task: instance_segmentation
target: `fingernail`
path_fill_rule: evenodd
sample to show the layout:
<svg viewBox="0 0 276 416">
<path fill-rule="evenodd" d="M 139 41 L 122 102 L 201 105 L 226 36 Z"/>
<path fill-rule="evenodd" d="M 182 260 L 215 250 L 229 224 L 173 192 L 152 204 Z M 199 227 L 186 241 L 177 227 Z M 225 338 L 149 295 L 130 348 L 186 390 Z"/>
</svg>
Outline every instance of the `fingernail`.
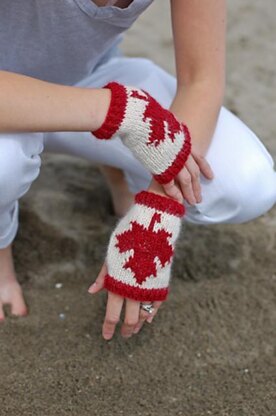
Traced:
<svg viewBox="0 0 276 416">
<path fill-rule="evenodd" d="M 138 327 L 134 329 L 133 333 L 136 334 L 139 332 L 140 328 Z"/>
<path fill-rule="evenodd" d="M 152 322 L 154 318 L 153 316 L 147 319 L 148 324 L 149 323 L 153 323 Z"/>
</svg>

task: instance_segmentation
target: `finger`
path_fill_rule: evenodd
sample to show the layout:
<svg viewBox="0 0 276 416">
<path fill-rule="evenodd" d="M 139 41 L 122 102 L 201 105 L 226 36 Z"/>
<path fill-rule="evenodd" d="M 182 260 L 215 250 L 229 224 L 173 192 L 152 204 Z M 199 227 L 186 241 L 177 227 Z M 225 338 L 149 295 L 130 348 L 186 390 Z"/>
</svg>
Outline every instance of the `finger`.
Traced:
<svg viewBox="0 0 276 416">
<path fill-rule="evenodd" d="M 200 203 L 202 201 L 202 197 L 200 179 L 200 171 L 198 167 L 196 167 L 194 171 L 191 173 L 192 181 L 192 185 L 194 194 L 196 201 L 196 203 Z"/>
<path fill-rule="evenodd" d="M 105 319 L 103 324 L 102 333 L 104 339 L 109 340 L 113 337 L 116 327 L 120 319 L 120 316 L 124 300 L 121 296 L 108 292 L 108 299 L 106 308 L 106 312 Z"/>
<path fill-rule="evenodd" d="M 126 338 L 130 337 L 133 333 L 134 329 L 139 321 L 140 304 L 141 303 L 133 300 L 127 299 L 126 303 L 125 318 L 124 322 L 121 329 L 121 335 Z"/>
<path fill-rule="evenodd" d="M 141 329 L 143 326 L 145 322 L 151 315 L 151 314 L 140 308 L 139 322 L 137 324 L 134 329 L 133 334 L 137 334 Z"/>
<path fill-rule="evenodd" d="M 98 292 L 103 289 L 104 285 L 104 280 L 105 276 L 107 273 L 107 267 L 105 262 L 100 272 L 97 277 L 96 281 L 89 287 L 88 291 L 90 294 L 94 294 Z"/>
<path fill-rule="evenodd" d="M 166 184 L 163 184 L 163 188 L 166 194 L 170 197 L 176 200 L 181 203 L 182 203 L 183 199 L 181 192 L 178 187 L 175 183 L 176 182 L 172 181 Z"/>
<path fill-rule="evenodd" d="M 157 301 L 153 304 L 154 309 L 153 313 L 148 317 L 147 322 L 150 323 L 151 323 L 157 314 L 159 309 L 161 306 L 163 302 Z"/>
<path fill-rule="evenodd" d="M 214 178 L 214 174 L 212 169 L 211 167 L 205 158 L 202 156 L 193 155 L 193 156 L 197 163 L 199 167 L 201 172 L 206 178 L 210 180 Z"/>
<path fill-rule="evenodd" d="M 5 317 L 3 308 L 3 304 L 1 302 L 0 305 L 0 323 L 4 321 Z"/>
<path fill-rule="evenodd" d="M 196 203 L 198 203 L 202 202 L 202 198 L 201 189 L 200 181 L 199 177 L 194 177 L 196 176 L 192 177 L 192 182 L 193 192 L 195 197 Z"/>
<path fill-rule="evenodd" d="M 186 165 L 186 167 L 191 177 L 193 191 L 195 199 L 196 199 L 196 203 L 200 203 L 202 199 L 201 191 L 200 178 L 200 171 L 199 167 L 193 158 L 192 156 L 188 161 Z"/>
<path fill-rule="evenodd" d="M 153 319 L 156 315 L 162 303 L 163 302 L 154 302 L 153 305 L 154 310 L 152 314 L 151 314 L 147 312 L 142 309 L 140 309 L 140 314 L 139 321 L 134 330 L 133 333 L 136 334 L 140 331 L 143 326 L 145 322 L 151 323 Z"/>
<path fill-rule="evenodd" d="M 186 167 L 179 173 L 178 177 L 179 185 L 180 185 L 183 196 L 187 201 L 190 204 L 195 206 L 196 202 L 195 196 L 193 191 L 192 182 L 191 176 Z"/>
<path fill-rule="evenodd" d="M 21 289 L 14 291 L 12 298 L 10 302 L 11 308 L 11 314 L 15 316 L 26 316 L 28 312 L 27 307 L 25 303 Z"/>
</svg>

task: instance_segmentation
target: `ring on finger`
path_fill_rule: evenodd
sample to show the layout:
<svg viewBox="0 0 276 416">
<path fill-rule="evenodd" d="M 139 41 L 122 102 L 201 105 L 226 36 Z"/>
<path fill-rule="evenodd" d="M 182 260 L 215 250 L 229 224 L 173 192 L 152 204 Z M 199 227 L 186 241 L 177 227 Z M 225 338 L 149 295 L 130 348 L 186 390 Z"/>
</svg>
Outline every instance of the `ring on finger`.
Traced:
<svg viewBox="0 0 276 416">
<path fill-rule="evenodd" d="M 154 308 L 153 303 L 149 303 L 145 304 L 141 303 L 140 308 L 150 314 L 152 314 L 154 312 Z"/>
</svg>

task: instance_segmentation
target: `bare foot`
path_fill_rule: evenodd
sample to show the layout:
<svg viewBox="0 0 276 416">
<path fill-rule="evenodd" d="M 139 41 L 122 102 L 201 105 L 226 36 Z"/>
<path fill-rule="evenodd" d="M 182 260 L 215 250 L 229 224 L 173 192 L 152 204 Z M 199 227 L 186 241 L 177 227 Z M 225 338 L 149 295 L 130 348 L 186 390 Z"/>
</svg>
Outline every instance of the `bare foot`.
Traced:
<svg viewBox="0 0 276 416">
<path fill-rule="evenodd" d="M 11 314 L 15 316 L 25 316 L 27 313 L 27 309 L 22 292 L 22 290 L 17 280 L 13 264 L 12 251 L 11 246 L 4 249 L 0 249 L 0 322 L 5 319 L 4 310 L 4 305 L 9 305 L 11 310 Z"/>
<path fill-rule="evenodd" d="M 127 183 L 125 179 L 123 171 L 119 169 L 113 167 L 107 166 L 101 166 L 100 168 L 106 180 L 109 187 L 111 193 L 114 210 L 116 215 L 120 217 L 124 216 L 131 206 L 134 200 L 133 194 L 129 191 Z"/>
</svg>

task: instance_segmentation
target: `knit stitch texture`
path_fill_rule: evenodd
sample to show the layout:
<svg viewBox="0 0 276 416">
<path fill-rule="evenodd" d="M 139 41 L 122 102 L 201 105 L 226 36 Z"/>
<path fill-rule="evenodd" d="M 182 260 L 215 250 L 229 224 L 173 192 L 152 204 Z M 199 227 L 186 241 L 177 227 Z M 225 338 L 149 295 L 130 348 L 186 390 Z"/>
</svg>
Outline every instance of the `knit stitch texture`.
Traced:
<svg viewBox="0 0 276 416">
<path fill-rule="evenodd" d="M 175 178 L 184 165 L 191 151 L 191 138 L 188 128 L 184 124 L 179 122 L 173 114 L 168 110 L 164 108 L 151 96 L 146 92 L 142 90 L 113 82 L 106 85 L 104 88 L 109 88 L 112 94 L 109 108 L 104 123 L 100 128 L 91 134 L 100 139 L 110 139 L 116 134 L 120 136 L 124 144 L 131 150 L 134 155 L 153 175 L 158 182 L 162 184 L 168 183 Z"/>
<path fill-rule="evenodd" d="M 164 301 L 167 296 L 175 244 L 180 231 L 181 219 L 185 211 L 184 206 L 172 199 L 150 192 L 143 191 L 135 196 L 135 204 L 118 224 L 111 237 L 107 254 L 107 265 L 108 273 L 105 277 L 104 287 L 108 290 L 124 297 L 140 301 Z"/>
</svg>

